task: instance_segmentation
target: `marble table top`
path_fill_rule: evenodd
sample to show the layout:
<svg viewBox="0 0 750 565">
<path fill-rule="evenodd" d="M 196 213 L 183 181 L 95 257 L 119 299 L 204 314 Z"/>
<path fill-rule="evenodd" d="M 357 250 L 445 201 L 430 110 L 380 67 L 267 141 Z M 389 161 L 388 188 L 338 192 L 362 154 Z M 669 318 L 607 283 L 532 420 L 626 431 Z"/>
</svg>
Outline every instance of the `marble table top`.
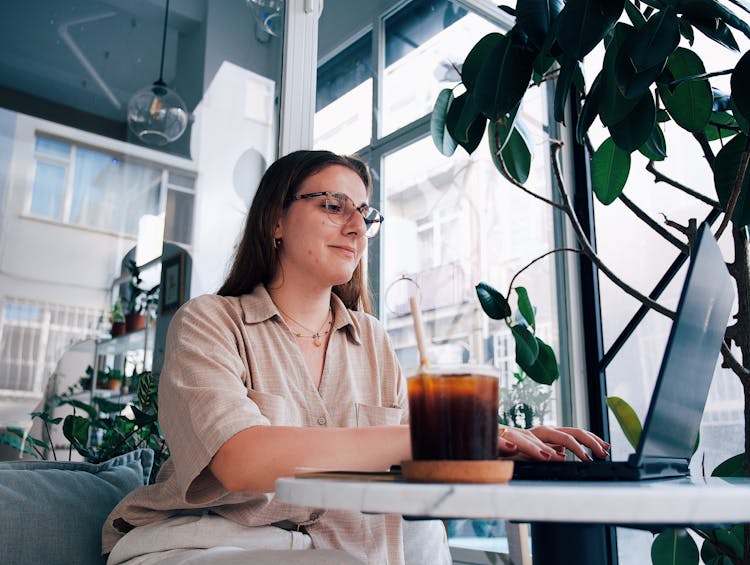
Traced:
<svg viewBox="0 0 750 565">
<path fill-rule="evenodd" d="M 504 484 L 423 484 L 400 481 L 375 481 L 332 478 L 296 478 L 280 478 L 276 483 L 276 496 L 284 502 L 313 507 L 343 509 L 375 513 L 389 513 L 446 518 L 506 519 L 527 522 L 534 521 L 621 524 L 685 524 L 750 522 L 750 479 L 726 479 L 698 477 L 635 482 L 514 481 Z"/>
</svg>

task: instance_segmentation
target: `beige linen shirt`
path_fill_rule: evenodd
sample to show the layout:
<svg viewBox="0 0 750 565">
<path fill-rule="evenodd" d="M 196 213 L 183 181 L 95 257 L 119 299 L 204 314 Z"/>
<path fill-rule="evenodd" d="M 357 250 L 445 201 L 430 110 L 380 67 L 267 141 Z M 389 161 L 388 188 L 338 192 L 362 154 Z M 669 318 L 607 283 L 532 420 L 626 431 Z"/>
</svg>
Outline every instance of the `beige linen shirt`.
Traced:
<svg viewBox="0 0 750 565">
<path fill-rule="evenodd" d="M 155 484 L 131 492 L 111 511 L 103 529 L 103 552 L 107 554 L 129 527 L 152 523 L 173 516 L 209 511 L 246 526 L 262 526 L 285 520 L 304 525 L 316 548 L 342 549 L 368 563 L 403 565 L 403 546 L 400 515 L 365 515 L 361 513 L 294 506 L 273 499 L 273 494 L 228 493 L 207 469 L 218 449 L 236 433 L 253 426 L 355 427 L 406 424 L 409 416 L 405 382 L 386 333 L 374 316 L 346 309 L 338 297 L 331 298 L 334 318 L 319 390 L 315 387 L 299 348 L 263 285 L 259 285 L 251 294 L 239 297 L 201 296 L 186 303 L 174 317 L 168 330 L 165 361 L 159 384 L 159 419 L 171 453 Z"/>
</svg>

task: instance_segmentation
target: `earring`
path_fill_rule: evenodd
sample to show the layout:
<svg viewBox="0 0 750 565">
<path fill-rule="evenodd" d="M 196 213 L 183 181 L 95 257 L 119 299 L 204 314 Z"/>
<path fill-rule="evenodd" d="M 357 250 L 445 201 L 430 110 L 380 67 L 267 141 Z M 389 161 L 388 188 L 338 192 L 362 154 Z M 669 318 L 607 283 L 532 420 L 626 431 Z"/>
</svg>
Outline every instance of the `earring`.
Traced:
<svg viewBox="0 0 750 565">
<path fill-rule="evenodd" d="M 273 248 L 276 250 L 280 247 L 282 243 L 282 239 L 280 238 L 274 238 L 273 243 Z"/>
</svg>

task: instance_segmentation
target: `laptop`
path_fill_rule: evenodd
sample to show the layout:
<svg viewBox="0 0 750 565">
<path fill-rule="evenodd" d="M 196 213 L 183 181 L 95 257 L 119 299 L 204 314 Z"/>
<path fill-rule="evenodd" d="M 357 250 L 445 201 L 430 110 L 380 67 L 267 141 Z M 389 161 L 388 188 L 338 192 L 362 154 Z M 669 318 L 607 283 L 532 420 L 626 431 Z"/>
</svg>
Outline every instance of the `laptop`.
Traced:
<svg viewBox="0 0 750 565">
<path fill-rule="evenodd" d="M 513 479 L 606 480 L 637 480 L 688 475 L 690 459 L 698 436 L 702 416 L 735 294 L 734 287 L 716 241 L 706 222 L 700 227 L 661 365 L 640 439 L 635 453 L 630 455 L 627 461 L 615 461 L 515 462 Z"/>
</svg>

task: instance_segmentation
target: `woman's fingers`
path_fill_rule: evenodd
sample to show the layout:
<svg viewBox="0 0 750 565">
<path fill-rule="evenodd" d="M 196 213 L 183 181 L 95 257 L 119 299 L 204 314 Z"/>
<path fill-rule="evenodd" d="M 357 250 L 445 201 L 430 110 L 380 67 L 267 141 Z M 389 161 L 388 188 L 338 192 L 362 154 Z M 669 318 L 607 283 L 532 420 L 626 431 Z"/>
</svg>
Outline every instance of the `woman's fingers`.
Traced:
<svg viewBox="0 0 750 565">
<path fill-rule="evenodd" d="M 587 461 L 593 460 L 585 448 L 589 448 L 596 457 L 603 458 L 608 457 L 610 445 L 591 432 L 579 428 L 540 426 L 528 430 L 508 427 L 501 427 L 501 436 L 498 443 L 498 450 L 501 455 L 515 455 L 520 457 L 541 460 L 564 460 L 566 450 L 570 451 L 582 460 Z"/>
</svg>

